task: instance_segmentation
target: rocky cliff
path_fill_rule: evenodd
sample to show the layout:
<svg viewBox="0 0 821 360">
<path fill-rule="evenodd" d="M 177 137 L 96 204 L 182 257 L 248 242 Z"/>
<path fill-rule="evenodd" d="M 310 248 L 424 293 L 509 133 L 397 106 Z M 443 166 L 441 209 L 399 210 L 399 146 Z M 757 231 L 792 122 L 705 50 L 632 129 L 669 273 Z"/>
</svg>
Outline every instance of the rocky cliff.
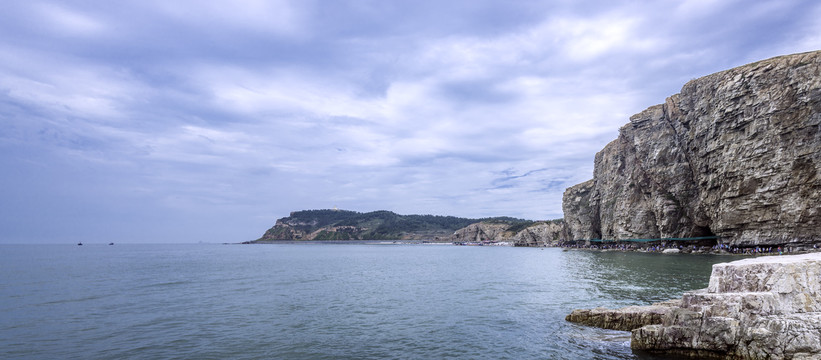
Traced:
<svg viewBox="0 0 821 360">
<path fill-rule="evenodd" d="M 563 220 L 553 220 L 551 221 L 533 222 L 513 224 L 509 223 L 491 222 L 479 222 L 458 230 L 454 232 L 450 239 L 451 242 L 510 242 L 517 246 L 532 246 L 534 247 L 555 246 L 561 241 L 565 241 Z"/>
<path fill-rule="evenodd" d="M 561 242 L 566 240 L 564 229 L 564 222 L 561 220 L 554 220 L 536 224 L 523 229 L 515 234 L 511 240 L 515 246 L 525 246 L 538 247 L 557 246 Z"/>
<path fill-rule="evenodd" d="M 680 238 L 718 235 L 720 242 L 740 246 L 789 244 L 797 247 L 821 241 L 821 95 L 821 51 L 772 58 L 689 81 L 676 96 L 631 117 L 629 123 L 621 128 L 618 138 L 596 154 L 593 179 L 565 190 L 563 206 L 568 236 L 572 239 L 591 239 Z"/>
<path fill-rule="evenodd" d="M 513 236 L 513 233 L 507 231 L 510 226 L 509 224 L 499 223 L 479 222 L 458 230 L 454 232 L 450 238 L 450 242 L 483 242 L 490 241 L 492 242 L 507 241 Z"/>
</svg>

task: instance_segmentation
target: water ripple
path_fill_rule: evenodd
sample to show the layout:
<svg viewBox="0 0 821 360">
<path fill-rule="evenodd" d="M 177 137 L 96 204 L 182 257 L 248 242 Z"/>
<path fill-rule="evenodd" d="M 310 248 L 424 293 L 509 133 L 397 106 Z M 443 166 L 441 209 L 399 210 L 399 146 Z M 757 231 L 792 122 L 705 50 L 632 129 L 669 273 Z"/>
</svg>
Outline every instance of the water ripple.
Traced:
<svg viewBox="0 0 821 360">
<path fill-rule="evenodd" d="M 408 359 L 431 358 L 454 359 L 651 359 L 629 350 L 629 333 L 589 328 L 565 322 L 563 317 L 574 308 L 639 304 L 675 297 L 683 291 L 706 286 L 710 265 L 724 259 L 705 257 L 669 257 L 511 248 L 486 248 L 414 246 L 278 245 L 262 246 L 127 245 L 114 247 L 6 247 L 0 272 L 18 275 L 0 280 L 0 310 L 5 314 L 0 325 L 0 358 L 123 359 L 165 358 L 302 359 Z"/>
</svg>

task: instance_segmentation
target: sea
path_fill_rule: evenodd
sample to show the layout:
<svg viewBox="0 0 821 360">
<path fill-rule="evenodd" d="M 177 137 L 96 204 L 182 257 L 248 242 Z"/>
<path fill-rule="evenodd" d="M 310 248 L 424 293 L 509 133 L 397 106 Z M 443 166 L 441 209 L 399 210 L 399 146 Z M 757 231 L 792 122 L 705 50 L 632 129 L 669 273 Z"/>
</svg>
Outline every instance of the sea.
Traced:
<svg viewBox="0 0 821 360">
<path fill-rule="evenodd" d="M 734 260 L 725 256 L 660 254 L 485 246 L 345 244 L 276 244 L 252 245 L 190 244 L 100 244 L 82 245 L 0 245 L 0 359 L 663 359 L 648 354 L 634 353 L 629 346 L 629 332 L 603 330 L 566 322 L 564 317 L 574 309 L 642 305 L 678 297 L 685 291 L 707 287 L 712 264 Z"/>
</svg>

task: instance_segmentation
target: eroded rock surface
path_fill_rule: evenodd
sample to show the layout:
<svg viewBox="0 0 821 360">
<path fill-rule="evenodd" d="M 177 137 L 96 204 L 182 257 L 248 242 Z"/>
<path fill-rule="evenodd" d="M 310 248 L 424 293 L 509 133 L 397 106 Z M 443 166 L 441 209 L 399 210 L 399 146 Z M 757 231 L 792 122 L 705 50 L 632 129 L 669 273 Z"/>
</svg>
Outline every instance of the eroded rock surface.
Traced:
<svg viewBox="0 0 821 360">
<path fill-rule="evenodd" d="M 684 238 L 718 235 L 721 242 L 737 246 L 778 245 L 805 246 L 821 242 L 821 112 L 821 51 L 772 58 L 689 81 L 677 95 L 630 118 L 630 122 L 620 129 L 620 136 L 596 155 L 592 180 L 567 189 L 562 202 L 570 239 Z"/>
<path fill-rule="evenodd" d="M 537 247 L 548 246 L 557 246 L 558 244 L 566 239 L 564 232 L 564 226 L 563 221 L 557 221 L 553 221 L 545 222 L 530 226 L 516 233 L 511 239 L 516 246 L 533 246 Z"/>
<path fill-rule="evenodd" d="M 634 319 L 650 319 L 651 324 L 632 329 L 631 345 L 633 349 L 684 355 L 702 358 L 708 357 L 727 359 L 821 359 L 821 253 L 800 255 L 761 257 L 714 265 L 708 289 L 685 293 L 679 304 L 671 304 L 658 322 L 652 307 L 633 307 L 617 310 L 596 309 L 588 310 L 590 319 L 598 318 L 604 320 L 581 322 L 591 325 L 609 328 L 608 324 L 632 324 L 622 329 L 634 326 Z M 643 316 L 640 311 L 649 311 Z"/>
<path fill-rule="evenodd" d="M 661 324 L 665 316 L 670 314 L 675 306 L 680 306 L 682 300 L 671 300 L 664 302 L 657 303 L 647 306 L 631 306 L 619 309 L 609 309 L 601 307 L 592 309 L 580 309 L 574 310 L 566 317 L 566 321 L 578 323 L 585 325 L 614 330 L 629 331 L 640 328 L 647 325 L 657 324 Z"/>
<path fill-rule="evenodd" d="M 670 351 L 685 354 L 702 356 L 710 353 L 728 358 L 765 359 L 821 358 L 821 253 L 803 255 L 755 258 L 714 265 L 709 285 L 706 290 L 684 294 L 680 308 L 674 308 L 661 324 L 647 326 L 633 331 L 631 345 L 634 349 Z"/>
<path fill-rule="evenodd" d="M 479 222 L 455 231 L 450 238 L 450 241 L 455 242 L 474 242 L 497 241 L 508 241 L 513 235 L 512 233 L 506 232 L 510 225 L 503 223 L 499 223 Z"/>
</svg>

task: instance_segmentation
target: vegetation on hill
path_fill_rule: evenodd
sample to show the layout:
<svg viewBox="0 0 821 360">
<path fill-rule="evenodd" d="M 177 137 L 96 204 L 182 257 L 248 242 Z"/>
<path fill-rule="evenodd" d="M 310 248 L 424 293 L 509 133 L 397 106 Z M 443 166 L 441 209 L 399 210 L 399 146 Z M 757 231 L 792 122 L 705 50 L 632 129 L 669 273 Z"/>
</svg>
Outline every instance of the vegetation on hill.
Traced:
<svg viewBox="0 0 821 360">
<path fill-rule="evenodd" d="M 306 210 L 293 212 L 287 217 L 279 219 L 274 227 L 270 228 L 259 240 L 387 240 L 429 238 L 441 236 L 448 236 L 457 230 L 478 222 L 504 223 L 513 226 L 526 226 L 535 222 L 509 217 L 500 217 L 473 219 L 450 216 L 424 215 L 401 215 L 388 211 L 378 211 L 363 213 L 344 210 Z"/>
<path fill-rule="evenodd" d="M 507 230 L 508 232 L 517 233 L 529 227 L 541 224 L 550 223 L 560 224 L 563 223 L 563 219 L 553 219 L 555 220 L 537 221 L 531 221 L 527 220 L 518 222 L 511 223 L 511 226 Z"/>
</svg>

